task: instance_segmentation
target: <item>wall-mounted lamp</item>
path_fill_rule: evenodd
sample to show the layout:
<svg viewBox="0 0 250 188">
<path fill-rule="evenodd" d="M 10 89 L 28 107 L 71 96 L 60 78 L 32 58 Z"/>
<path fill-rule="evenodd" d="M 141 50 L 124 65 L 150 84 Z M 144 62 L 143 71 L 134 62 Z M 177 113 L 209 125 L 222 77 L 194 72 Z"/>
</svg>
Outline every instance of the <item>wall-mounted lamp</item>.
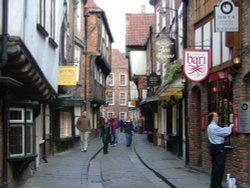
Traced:
<svg viewBox="0 0 250 188">
<path fill-rule="evenodd" d="M 239 65 L 241 62 L 241 58 L 238 56 L 237 56 L 233 58 L 233 61 L 234 65 Z"/>
<path fill-rule="evenodd" d="M 184 84 L 186 83 L 186 77 L 184 76 L 183 75 L 181 83 Z"/>
</svg>

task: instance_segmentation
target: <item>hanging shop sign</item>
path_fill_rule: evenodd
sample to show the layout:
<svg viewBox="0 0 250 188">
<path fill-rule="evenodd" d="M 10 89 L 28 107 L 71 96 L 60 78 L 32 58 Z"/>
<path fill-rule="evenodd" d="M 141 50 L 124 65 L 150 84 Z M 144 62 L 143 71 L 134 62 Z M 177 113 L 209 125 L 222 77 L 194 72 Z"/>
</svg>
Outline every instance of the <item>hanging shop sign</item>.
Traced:
<svg viewBox="0 0 250 188">
<path fill-rule="evenodd" d="M 77 71 L 76 66 L 59 66 L 58 71 L 58 85 L 76 85 L 76 73 Z"/>
<path fill-rule="evenodd" d="M 232 1 L 233 0 L 221 0 L 219 5 L 214 7 L 215 12 L 214 10 L 215 25 L 214 30 L 215 28 L 215 32 L 238 32 L 239 30 L 239 7 L 235 5 Z"/>
<path fill-rule="evenodd" d="M 175 46 L 175 41 L 174 39 L 162 34 L 157 40 L 156 43 L 156 61 L 163 64 L 164 63 L 168 63 L 174 61 L 176 57 Z"/>
<path fill-rule="evenodd" d="M 160 75 L 155 74 L 157 73 L 152 73 L 148 76 L 147 77 L 147 86 L 160 86 L 161 82 L 161 79 Z"/>
<path fill-rule="evenodd" d="M 189 49 L 185 49 L 184 52 L 184 56 L 183 67 L 184 73 L 187 78 L 188 79 L 194 82 L 200 82 L 204 80 L 208 77 L 210 70 L 210 50 L 203 50 Z"/>
</svg>

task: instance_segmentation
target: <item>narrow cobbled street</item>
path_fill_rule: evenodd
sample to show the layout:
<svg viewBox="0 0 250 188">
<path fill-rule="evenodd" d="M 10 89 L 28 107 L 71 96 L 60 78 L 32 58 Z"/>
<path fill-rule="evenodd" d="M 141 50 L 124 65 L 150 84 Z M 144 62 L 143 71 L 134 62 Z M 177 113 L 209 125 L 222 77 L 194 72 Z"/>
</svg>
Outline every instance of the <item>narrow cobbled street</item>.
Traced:
<svg viewBox="0 0 250 188">
<path fill-rule="evenodd" d="M 210 177 L 206 174 L 186 168 L 183 161 L 164 149 L 159 147 L 153 146 L 153 144 L 148 142 L 145 134 L 135 134 L 133 138 L 134 141 L 131 147 L 126 147 L 125 142 L 125 137 L 124 133 L 118 133 L 118 145 L 109 147 L 109 153 L 105 156 L 101 149 L 102 145 L 100 137 L 90 141 L 90 145 L 87 152 L 82 152 L 77 148 L 58 154 L 53 157 L 46 163 L 42 164 L 40 168 L 35 172 L 34 176 L 28 179 L 21 187 L 22 188 L 78 188 L 163 188 L 208 188 Z"/>
</svg>

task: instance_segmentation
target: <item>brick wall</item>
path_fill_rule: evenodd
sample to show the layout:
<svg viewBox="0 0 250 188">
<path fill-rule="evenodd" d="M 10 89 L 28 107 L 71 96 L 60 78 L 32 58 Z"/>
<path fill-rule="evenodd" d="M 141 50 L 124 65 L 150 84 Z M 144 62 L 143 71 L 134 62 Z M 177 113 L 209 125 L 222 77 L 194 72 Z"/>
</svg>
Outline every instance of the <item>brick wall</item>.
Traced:
<svg viewBox="0 0 250 188">
<path fill-rule="evenodd" d="M 188 113 L 189 120 L 188 124 L 189 138 L 190 166 L 197 167 L 199 165 L 204 172 L 210 173 L 211 167 L 211 160 L 207 145 L 207 132 L 199 130 L 200 124 L 200 116 L 198 113 L 200 107 L 202 112 L 207 112 L 208 101 L 207 100 L 207 88 L 206 83 L 200 84 L 189 83 Z M 233 97 L 234 111 L 239 110 L 239 103 L 243 101 L 250 101 L 250 83 L 249 79 L 244 79 L 245 75 L 250 72 L 249 48 L 250 42 L 250 13 L 249 9 L 250 5 L 250 0 L 242 0 L 237 2 L 240 7 L 240 29 L 239 38 L 234 39 L 240 41 L 240 49 L 233 49 L 235 53 L 241 54 L 241 60 L 242 68 L 238 69 L 236 74 L 232 76 L 233 90 Z M 234 173 L 239 181 L 241 187 L 248 187 L 250 184 L 250 134 L 242 134 L 231 135 L 231 144 L 236 148 L 226 154 L 227 156 L 225 173 Z M 194 13 L 193 9 L 194 5 L 194 1 L 189 1 L 188 10 L 188 46 L 194 46 Z M 198 105 L 197 90 L 201 92 L 201 106 Z M 225 68 L 220 70 L 226 70 Z"/>
</svg>

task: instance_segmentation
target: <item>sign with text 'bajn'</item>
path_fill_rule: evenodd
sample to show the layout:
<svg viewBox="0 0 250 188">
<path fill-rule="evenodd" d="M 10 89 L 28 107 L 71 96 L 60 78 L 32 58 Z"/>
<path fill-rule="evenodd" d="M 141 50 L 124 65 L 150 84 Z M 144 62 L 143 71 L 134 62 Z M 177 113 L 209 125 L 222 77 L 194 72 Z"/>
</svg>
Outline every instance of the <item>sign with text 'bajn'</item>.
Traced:
<svg viewBox="0 0 250 188">
<path fill-rule="evenodd" d="M 200 82 L 206 79 L 209 74 L 210 70 L 210 50 L 203 50 L 189 49 L 185 49 L 184 51 L 184 55 L 183 68 L 185 76 L 190 80 L 194 82 Z"/>
</svg>

